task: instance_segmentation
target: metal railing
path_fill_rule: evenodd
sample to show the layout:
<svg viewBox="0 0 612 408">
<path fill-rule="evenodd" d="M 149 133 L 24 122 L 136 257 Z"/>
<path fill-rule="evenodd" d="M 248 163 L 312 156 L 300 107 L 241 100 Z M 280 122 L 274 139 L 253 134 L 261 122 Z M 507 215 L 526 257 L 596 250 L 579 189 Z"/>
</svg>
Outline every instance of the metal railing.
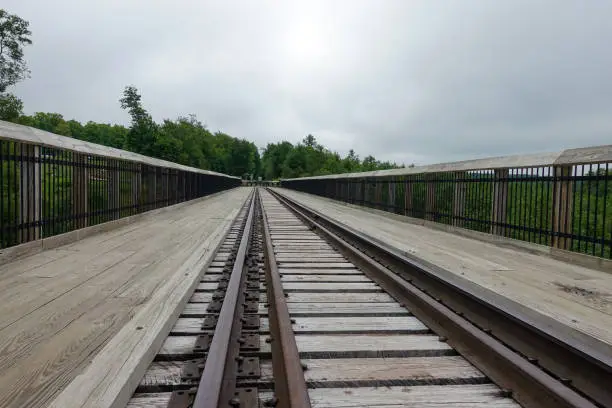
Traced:
<svg viewBox="0 0 612 408">
<path fill-rule="evenodd" d="M 190 200 L 240 185 L 240 179 L 235 177 L 185 166 L 121 150 L 73 139 L 28 127 L 0 121 L 0 247 L 4 248 L 136 214 Z"/>
<path fill-rule="evenodd" d="M 558 153 L 493 158 L 398 169 L 282 180 L 281 186 L 373 208 L 464 228 L 610 259 L 612 255 L 612 145 L 588 148 L 566 150 Z"/>
</svg>

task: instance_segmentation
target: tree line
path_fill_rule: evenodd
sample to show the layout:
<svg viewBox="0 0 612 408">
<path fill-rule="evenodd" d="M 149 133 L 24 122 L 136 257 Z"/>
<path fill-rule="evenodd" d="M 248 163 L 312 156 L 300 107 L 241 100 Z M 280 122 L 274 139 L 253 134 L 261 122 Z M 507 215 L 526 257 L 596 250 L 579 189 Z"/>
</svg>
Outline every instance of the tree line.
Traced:
<svg viewBox="0 0 612 408">
<path fill-rule="evenodd" d="M 245 178 L 258 178 L 273 179 L 381 169 L 396 167 L 395 163 L 380 162 L 370 155 L 361 161 L 352 149 L 345 158 L 316 142 L 315 136 L 309 135 L 301 142 L 294 145 L 287 141 L 268 144 L 261 157 L 257 145 L 245 139 L 233 137 L 220 131 L 211 132 L 193 115 L 182 116 L 174 120 L 166 119 L 157 124 L 143 105 L 141 95 L 135 86 L 127 86 L 120 101 L 121 107 L 129 113 L 131 120 L 130 126 L 92 122 L 82 123 L 75 120 L 66 120 L 61 113 L 39 112 L 27 116 L 23 112 L 23 102 L 16 96 L 7 92 L 8 88 L 29 77 L 30 72 L 25 62 L 23 48 L 32 44 L 29 22 L 0 8 L 0 119 L 22 124 L 73 138 L 130 151 L 185 165 L 224 173 Z"/>
<path fill-rule="evenodd" d="M 361 160 L 352 148 L 344 158 L 336 152 L 331 151 L 318 143 L 313 135 L 309 135 L 300 142 L 294 145 L 289 142 L 269 143 L 262 154 L 262 172 L 265 179 L 272 180 L 282 178 L 290 178 L 311 176 L 387 169 L 400 167 L 395 163 L 378 161 L 370 155 Z"/>
</svg>

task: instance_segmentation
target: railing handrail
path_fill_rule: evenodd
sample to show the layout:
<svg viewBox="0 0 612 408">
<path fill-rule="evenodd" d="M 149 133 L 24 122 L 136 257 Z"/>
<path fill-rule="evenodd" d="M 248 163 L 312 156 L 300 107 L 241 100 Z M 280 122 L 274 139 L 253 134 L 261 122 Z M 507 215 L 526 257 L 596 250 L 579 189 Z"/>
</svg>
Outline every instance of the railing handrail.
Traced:
<svg viewBox="0 0 612 408">
<path fill-rule="evenodd" d="M 209 175 L 220 176 L 235 179 L 240 179 L 237 177 L 212 171 L 200 169 L 146 156 L 140 154 L 64 136 L 27 126 L 4 121 L 0 120 L 0 139 L 40 146 L 56 148 L 84 154 L 135 162 L 153 166 Z"/>
<path fill-rule="evenodd" d="M 602 145 L 602 146 L 568 149 L 559 152 L 524 155 L 503 156 L 427 165 L 405 168 L 347 173 L 285 179 L 280 181 L 352 178 L 370 178 L 396 176 L 427 173 L 460 172 L 466 171 L 489 170 L 513 168 L 545 167 L 552 166 L 566 166 L 584 164 L 598 164 L 612 161 L 612 145 Z"/>
</svg>

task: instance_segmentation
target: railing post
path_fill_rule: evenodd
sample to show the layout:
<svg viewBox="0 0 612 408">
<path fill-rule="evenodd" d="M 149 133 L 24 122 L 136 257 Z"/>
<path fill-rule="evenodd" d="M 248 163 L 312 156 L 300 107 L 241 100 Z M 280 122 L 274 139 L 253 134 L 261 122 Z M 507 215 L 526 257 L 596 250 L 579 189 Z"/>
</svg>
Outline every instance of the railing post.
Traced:
<svg viewBox="0 0 612 408">
<path fill-rule="evenodd" d="M 465 218 L 465 202 L 467 190 L 467 185 L 465 181 L 466 176 L 467 172 L 456 172 L 455 175 L 454 191 L 453 208 L 453 225 L 456 227 L 463 227 L 465 224 L 464 216 Z"/>
<path fill-rule="evenodd" d="M 395 213 L 395 181 L 393 177 L 389 177 L 388 182 L 388 202 L 387 211 L 394 213 Z"/>
<path fill-rule="evenodd" d="M 432 221 L 436 221 L 435 212 L 436 208 L 435 185 L 435 180 L 436 176 L 435 173 L 429 173 L 425 175 L 426 181 L 426 189 L 425 212 L 425 218 Z"/>
<path fill-rule="evenodd" d="M 409 180 L 409 176 L 408 175 L 405 179 L 404 210 L 404 215 L 408 216 L 412 216 L 413 208 L 413 183 Z"/>
<path fill-rule="evenodd" d="M 20 164 L 20 192 L 19 221 L 21 226 L 19 234 L 19 242 L 23 243 L 29 241 L 40 239 L 40 194 L 41 190 L 40 177 L 40 147 L 21 143 L 22 155 L 23 159 Z"/>
<path fill-rule="evenodd" d="M 133 209 L 134 213 L 140 213 L 140 204 L 142 184 L 142 164 L 136 163 L 132 165 L 131 171 L 132 176 L 131 181 L 132 179 L 132 201 Z"/>
<path fill-rule="evenodd" d="M 498 225 L 507 223 L 508 184 L 509 169 L 496 169 L 494 173 L 493 198 L 492 203 L 491 222 L 492 220 L 491 229 L 491 234 L 505 236 L 506 228 L 504 225 Z"/>
<path fill-rule="evenodd" d="M 553 166 L 554 179 L 553 192 L 552 215 L 552 247 L 571 250 L 572 242 L 571 237 L 559 236 L 567 234 L 572 235 L 573 192 L 574 182 L 571 178 L 573 166 Z"/>
<path fill-rule="evenodd" d="M 112 219 L 118 219 L 120 215 L 119 205 L 120 201 L 120 177 L 119 162 L 116 160 L 112 160 L 108 172 L 108 202 L 110 213 Z"/>
<path fill-rule="evenodd" d="M 157 168 L 149 166 L 146 167 L 147 170 L 146 172 L 147 182 L 147 210 L 151 210 L 156 208 L 157 194 Z"/>
<path fill-rule="evenodd" d="M 72 194 L 73 206 L 72 210 L 75 221 L 75 228 L 83 228 L 87 227 L 89 223 L 88 212 L 89 212 L 88 203 L 88 187 L 89 173 L 87 165 L 88 163 L 88 156 L 83 154 L 75 153 L 73 155 L 72 182 Z"/>
<path fill-rule="evenodd" d="M 162 193 L 163 203 L 162 207 L 164 207 L 168 205 L 169 199 L 169 169 L 167 168 L 162 168 L 161 171 Z"/>
</svg>

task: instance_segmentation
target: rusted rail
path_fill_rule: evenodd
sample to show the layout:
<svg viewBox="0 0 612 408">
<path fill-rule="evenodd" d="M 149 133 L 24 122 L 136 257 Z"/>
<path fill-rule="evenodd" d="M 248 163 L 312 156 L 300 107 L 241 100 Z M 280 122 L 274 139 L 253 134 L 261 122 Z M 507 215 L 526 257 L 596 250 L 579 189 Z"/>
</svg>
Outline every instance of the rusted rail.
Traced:
<svg viewBox="0 0 612 408">
<path fill-rule="evenodd" d="M 219 315 L 215 331 L 208 351 L 208 355 L 193 404 L 193 408 L 215 408 L 232 405 L 236 406 L 235 387 L 239 363 L 238 359 L 240 347 L 240 335 L 244 308 L 239 306 L 245 301 L 245 293 L 242 289 L 246 278 L 247 266 L 246 259 L 254 216 L 255 200 L 252 199 L 243 233 L 228 284 L 224 300 Z"/>
<path fill-rule="evenodd" d="M 466 282 L 448 279 L 442 271 L 435 271 L 431 266 L 420 264 L 391 249 L 312 210 L 272 191 L 273 195 L 282 202 L 309 226 L 315 229 L 368 276 L 394 297 L 407 306 L 409 310 L 438 334 L 447 338 L 447 342 L 469 361 L 481 370 L 524 407 L 579 407 L 612 406 L 612 392 L 609 386 L 612 382 L 611 356 L 605 348 L 586 336 L 572 332 L 548 318 L 530 313 L 518 305 L 512 304 L 499 296 L 494 297 Z"/>
<path fill-rule="evenodd" d="M 279 408 L 307 408 L 311 406 L 301 363 L 293 332 L 291 319 L 289 313 L 277 264 L 266 215 L 262 207 L 266 275 L 269 310 L 270 327 L 272 346 L 272 355 L 276 396 Z"/>
</svg>

